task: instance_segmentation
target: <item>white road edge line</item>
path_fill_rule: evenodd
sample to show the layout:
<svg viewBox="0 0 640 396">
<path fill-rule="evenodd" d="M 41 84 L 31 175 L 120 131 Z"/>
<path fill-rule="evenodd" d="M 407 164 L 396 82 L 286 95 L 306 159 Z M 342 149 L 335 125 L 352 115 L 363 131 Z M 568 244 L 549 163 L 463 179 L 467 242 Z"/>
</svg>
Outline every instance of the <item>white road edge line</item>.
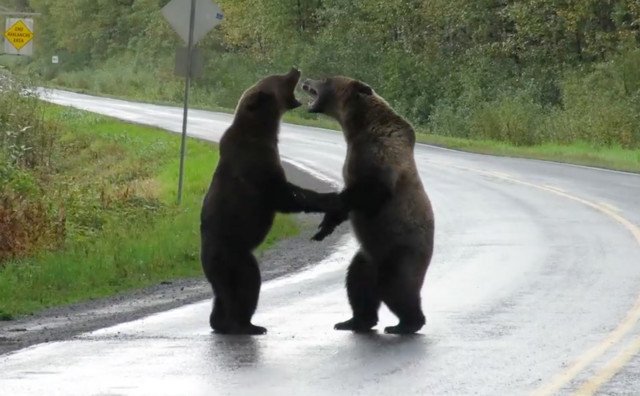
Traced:
<svg viewBox="0 0 640 396">
<path fill-rule="evenodd" d="M 331 177 L 300 161 L 285 157 L 281 157 L 281 162 L 287 163 L 297 168 L 313 177 L 331 185 L 333 187 L 338 188 L 342 187 L 339 181 Z"/>
<path fill-rule="evenodd" d="M 532 158 L 503 155 L 496 155 L 472 152 L 472 151 L 457 150 L 424 143 L 417 142 L 416 145 L 440 150 L 473 155 L 486 156 L 497 158 L 508 158 L 520 160 L 532 161 L 553 164 L 563 166 L 586 169 L 604 172 L 635 176 L 640 178 L 640 173 L 635 173 L 631 172 L 608 169 L 576 164 L 555 161 Z"/>
</svg>

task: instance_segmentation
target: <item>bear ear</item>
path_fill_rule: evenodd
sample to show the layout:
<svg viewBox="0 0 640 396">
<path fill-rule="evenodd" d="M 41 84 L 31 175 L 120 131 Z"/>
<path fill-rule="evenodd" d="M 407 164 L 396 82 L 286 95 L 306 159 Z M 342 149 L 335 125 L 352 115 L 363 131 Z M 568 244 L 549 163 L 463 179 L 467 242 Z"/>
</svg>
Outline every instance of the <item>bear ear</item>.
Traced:
<svg viewBox="0 0 640 396">
<path fill-rule="evenodd" d="M 254 111 L 265 104 L 269 100 L 270 95 L 263 91 L 258 91 L 251 94 L 246 99 L 245 105 L 247 110 Z"/>
<path fill-rule="evenodd" d="M 360 81 L 355 80 L 353 83 L 355 89 L 358 93 L 366 95 L 371 95 L 374 93 L 373 92 L 372 88 L 368 85 Z"/>
</svg>

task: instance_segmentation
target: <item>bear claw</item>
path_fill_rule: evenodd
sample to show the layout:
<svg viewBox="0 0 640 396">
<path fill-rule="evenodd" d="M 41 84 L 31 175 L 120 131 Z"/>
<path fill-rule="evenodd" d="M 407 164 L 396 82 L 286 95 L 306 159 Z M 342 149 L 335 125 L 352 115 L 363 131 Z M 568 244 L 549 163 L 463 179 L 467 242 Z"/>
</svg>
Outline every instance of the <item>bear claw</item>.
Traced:
<svg viewBox="0 0 640 396">
<path fill-rule="evenodd" d="M 365 322 L 352 319 L 346 321 L 335 324 L 334 327 L 335 330 L 346 330 L 355 332 L 360 333 L 371 332 L 373 327 L 376 325 L 376 322 Z"/>
</svg>

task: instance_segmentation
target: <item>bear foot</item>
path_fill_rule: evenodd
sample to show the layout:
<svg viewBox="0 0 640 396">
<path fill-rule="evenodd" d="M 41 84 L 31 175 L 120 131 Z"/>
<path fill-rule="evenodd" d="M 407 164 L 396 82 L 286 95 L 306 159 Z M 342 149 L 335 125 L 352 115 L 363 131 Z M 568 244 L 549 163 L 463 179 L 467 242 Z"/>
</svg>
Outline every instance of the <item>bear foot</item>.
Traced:
<svg viewBox="0 0 640 396">
<path fill-rule="evenodd" d="M 386 327 L 384 330 L 385 333 L 390 334 L 396 334 L 400 335 L 405 334 L 413 334 L 420 330 L 423 326 L 423 324 L 397 324 L 399 325 Z"/>
<path fill-rule="evenodd" d="M 375 321 L 365 321 L 353 318 L 346 321 L 335 324 L 334 329 L 337 330 L 346 330 L 355 332 L 360 333 L 371 332 L 373 327 L 377 324 L 377 320 Z"/>
<path fill-rule="evenodd" d="M 267 328 L 250 324 L 245 326 L 235 325 L 213 328 L 214 332 L 218 334 L 239 335 L 262 335 L 267 333 Z"/>
</svg>

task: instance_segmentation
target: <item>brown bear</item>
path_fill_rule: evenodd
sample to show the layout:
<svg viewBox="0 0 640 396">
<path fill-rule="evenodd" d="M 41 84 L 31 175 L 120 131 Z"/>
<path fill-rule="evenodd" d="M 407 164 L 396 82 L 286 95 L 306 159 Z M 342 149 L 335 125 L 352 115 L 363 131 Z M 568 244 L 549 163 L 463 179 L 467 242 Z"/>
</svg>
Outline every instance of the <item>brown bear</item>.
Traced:
<svg viewBox="0 0 640 396">
<path fill-rule="evenodd" d="M 309 108 L 310 112 L 326 114 L 340 122 L 347 144 L 347 154 L 343 169 L 345 188 L 341 195 L 347 209 L 326 214 L 314 239 L 319 240 L 333 231 L 338 224 L 349 217 L 356 236 L 361 246 L 350 264 L 346 279 L 348 297 L 353 313 L 353 318 L 335 325 L 337 330 L 368 331 L 377 324 L 380 304 L 384 302 L 399 319 L 399 325 L 384 328 L 385 332 L 397 334 L 414 333 L 426 323 L 422 312 L 420 292 L 433 251 L 434 231 L 434 217 L 431 205 L 421 182 L 414 159 L 415 133 L 411 124 L 398 114 L 365 83 L 347 77 L 333 77 L 322 80 L 305 80 L 301 86 L 312 98 Z"/>
<path fill-rule="evenodd" d="M 285 112 L 301 105 L 293 95 L 301 73 L 294 68 L 287 74 L 266 77 L 245 91 L 238 103 L 232 124 L 223 135 L 219 144 L 220 158 L 209 189 L 204 199 L 201 214 L 201 259 L 204 272 L 214 291 L 214 304 L 210 319 L 211 328 L 218 333 L 233 334 L 263 334 L 267 329 L 252 324 L 251 319 L 257 306 L 261 282 L 261 278 L 257 262 L 252 252 L 264 239 L 271 227 L 276 212 L 317 212 L 340 211 L 341 201 L 337 193 L 323 194 L 301 188 L 288 182 L 280 160 L 278 148 L 278 134 L 280 119 Z"/>
</svg>

